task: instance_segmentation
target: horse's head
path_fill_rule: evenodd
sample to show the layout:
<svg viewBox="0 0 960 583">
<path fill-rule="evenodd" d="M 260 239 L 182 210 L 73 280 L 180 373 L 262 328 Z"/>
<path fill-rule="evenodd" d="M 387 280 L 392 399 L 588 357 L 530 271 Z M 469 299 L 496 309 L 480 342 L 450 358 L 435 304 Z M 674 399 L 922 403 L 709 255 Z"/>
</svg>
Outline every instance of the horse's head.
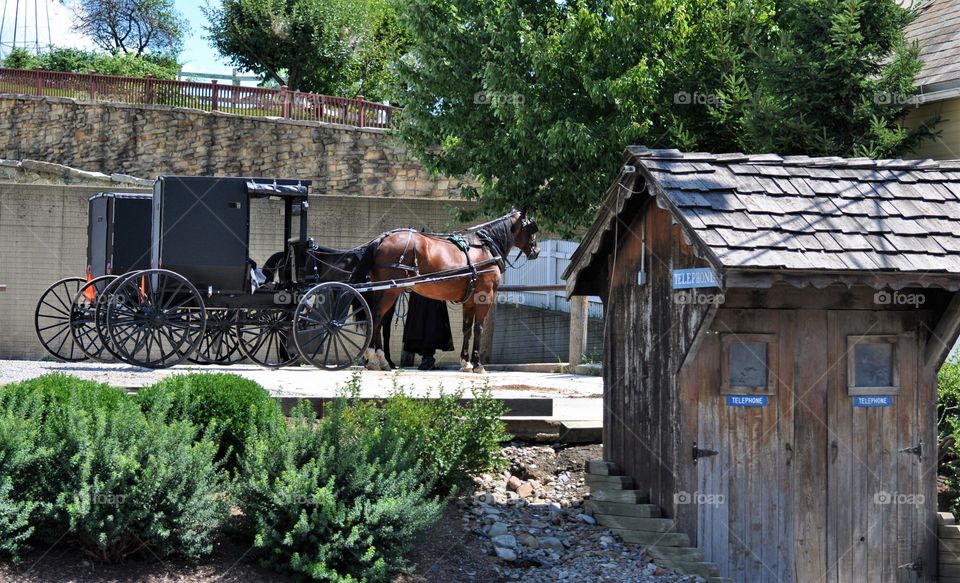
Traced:
<svg viewBox="0 0 960 583">
<path fill-rule="evenodd" d="M 512 229 L 514 236 L 514 246 L 521 250 L 519 252 L 526 255 L 528 259 L 536 259 L 540 251 L 537 240 L 537 233 L 539 229 L 536 223 L 527 216 L 527 208 L 525 207 L 518 215 L 513 225 Z"/>
</svg>

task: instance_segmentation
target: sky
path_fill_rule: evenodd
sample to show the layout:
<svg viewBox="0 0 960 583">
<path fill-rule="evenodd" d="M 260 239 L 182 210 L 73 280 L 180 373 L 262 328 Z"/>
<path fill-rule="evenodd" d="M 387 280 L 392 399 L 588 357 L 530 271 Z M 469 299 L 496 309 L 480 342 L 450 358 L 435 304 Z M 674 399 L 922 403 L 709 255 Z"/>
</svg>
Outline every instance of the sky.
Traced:
<svg viewBox="0 0 960 583">
<path fill-rule="evenodd" d="M 17 29 L 16 40 L 19 47 L 25 38 L 32 44 L 37 41 L 44 48 L 51 41 L 56 46 L 83 48 L 94 48 L 89 41 L 71 30 L 72 15 L 69 0 L 66 7 L 57 0 L 0 0 L 0 55 L 9 52 L 14 35 L 14 21 Z M 204 37 L 207 21 L 201 10 L 204 0 L 174 0 L 175 6 L 189 24 L 190 29 L 184 40 L 184 49 L 180 59 L 184 62 L 184 71 L 194 73 L 231 74 L 233 68 L 223 59 L 219 58 L 215 50 Z"/>
</svg>

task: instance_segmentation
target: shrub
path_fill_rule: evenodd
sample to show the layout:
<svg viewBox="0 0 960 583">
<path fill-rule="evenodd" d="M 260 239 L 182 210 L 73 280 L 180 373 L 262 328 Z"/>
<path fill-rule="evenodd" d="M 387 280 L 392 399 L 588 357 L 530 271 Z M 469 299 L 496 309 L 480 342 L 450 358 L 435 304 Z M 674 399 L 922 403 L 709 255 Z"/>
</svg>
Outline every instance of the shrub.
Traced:
<svg viewBox="0 0 960 583">
<path fill-rule="evenodd" d="M 29 548 L 29 540 L 35 531 L 33 521 L 41 505 L 36 496 L 37 492 L 36 486 L 39 475 L 38 469 L 43 459 L 50 456 L 50 450 L 41 445 L 39 426 L 32 420 L 19 418 L 9 413 L 0 413 L 0 554 L 11 557 L 15 561 L 19 560 L 21 552 Z"/>
<path fill-rule="evenodd" d="M 226 486 L 215 456 L 219 444 L 187 420 L 168 420 L 159 415 L 148 417 L 133 399 L 108 386 L 61 375 L 50 375 L 0 388 L 0 524 L 0 551 L 15 556 L 29 540 L 58 541 L 65 533 L 88 554 L 102 561 L 118 561 L 136 551 L 150 550 L 153 554 L 197 557 L 212 550 L 214 532 L 226 515 Z"/>
<path fill-rule="evenodd" d="M 942 454 L 939 470 L 939 474 L 946 479 L 946 491 L 942 493 L 940 506 L 957 514 L 960 509 L 960 448 L 958 444 L 960 440 L 960 357 L 955 356 L 943 364 L 938 373 L 938 426 L 940 442 L 950 444 Z"/>
<path fill-rule="evenodd" d="M 238 482 L 237 499 L 264 565 L 319 580 L 338 581 L 380 581 L 409 566 L 404 555 L 416 533 L 436 521 L 445 503 L 429 495 L 433 483 L 425 477 L 413 451 L 393 427 L 358 424 L 345 399 L 338 400 L 329 407 L 325 418 L 318 424 L 310 406 L 302 403 L 294 411 L 289 429 L 253 437 L 242 459 L 242 475 L 246 478 Z"/>
<path fill-rule="evenodd" d="M 15 48 L 3 58 L 2 66 L 19 69 L 41 69 L 49 71 L 84 73 L 94 72 L 104 75 L 112 75 L 132 77 L 143 77 L 151 75 L 159 79 L 176 79 L 180 66 L 175 57 L 167 55 L 136 55 L 121 53 L 115 55 L 109 53 L 65 47 L 54 47 L 38 55 L 21 48 Z"/>
<path fill-rule="evenodd" d="M 172 376 L 138 392 L 138 399 L 144 411 L 152 415 L 159 415 L 168 420 L 188 419 L 205 431 L 211 431 L 216 427 L 220 433 L 217 457 L 230 469 L 235 469 L 237 456 L 242 454 L 248 437 L 255 431 L 261 434 L 277 426 L 277 421 L 284 417 L 276 400 L 264 388 L 254 382 L 234 374 L 196 373 Z"/>
<path fill-rule="evenodd" d="M 114 410 L 69 407 L 62 439 L 60 485 L 53 511 L 53 521 L 66 527 L 89 555 L 106 562 L 118 561 L 135 552 L 148 549 L 158 556 L 177 555 L 194 558 L 212 552 L 214 532 L 226 515 L 225 484 L 215 458 L 217 443 L 206 437 L 197 438 L 197 428 L 187 420 L 168 423 L 148 417 L 130 400 Z"/>
</svg>

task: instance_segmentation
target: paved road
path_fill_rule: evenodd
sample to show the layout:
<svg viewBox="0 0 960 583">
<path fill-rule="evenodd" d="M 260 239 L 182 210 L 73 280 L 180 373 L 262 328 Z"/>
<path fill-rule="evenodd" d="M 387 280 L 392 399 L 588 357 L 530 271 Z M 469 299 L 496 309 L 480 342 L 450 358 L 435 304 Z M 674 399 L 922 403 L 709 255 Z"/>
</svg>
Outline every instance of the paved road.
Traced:
<svg viewBox="0 0 960 583">
<path fill-rule="evenodd" d="M 496 398 L 554 397 L 554 420 L 593 420 L 602 418 L 602 381 L 601 377 L 566 374 L 515 372 L 490 372 L 484 375 L 448 370 L 429 371 L 405 370 L 390 372 L 369 371 L 357 369 L 333 372 L 321 371 L 311 367 L 294 367 L 277 370 L 270 370 L 251 365 L 215 366 L 178 366 L 171 369 L 155 370 L 138 368 L 123 364 L 76 363 L 0 360 L 0 384 L 19 381 L 52 372 L 59 372 L 127 388 L 141 387 L 173 374 L 200 371 L 231 372 L 256 381 L 276 396 L 313 397 L 334 397 L 355 373 L 359 375 L 361 397 L 380 397 L 389 395 L 396 382 L 415 396 L 432 396 L 440 392 L 488 385 Z"/>
</svg>

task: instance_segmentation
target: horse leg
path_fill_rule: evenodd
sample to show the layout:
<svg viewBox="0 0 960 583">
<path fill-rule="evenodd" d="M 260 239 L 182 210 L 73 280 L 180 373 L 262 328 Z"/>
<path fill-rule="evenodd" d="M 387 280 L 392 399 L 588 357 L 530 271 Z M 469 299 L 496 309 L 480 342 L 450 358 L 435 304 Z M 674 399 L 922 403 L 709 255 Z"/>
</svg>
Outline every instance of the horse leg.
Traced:
<svg viewBox="0 0 960 583">
<path fill-rule="evenodd" d="M 480 359 L 480 354 L 482 343 L 482 338 L 485 319 L 490 309 L 490 304 L 477 304 L 475 312 L 475 316 L 473 326 L 474 338 L 473 351 L 471 357 L 471 362 L 473 366 L 473 373 L 484 374 L 485 370 Z"/>
<path fill-rule="evenodd" d="M 363 357 L 366 362 L 365 368 L 368 370 L 380 370 L 380 364 L 377 355 L 377 349 L 382 346 L 381 334 L 382 316 L 379 308 L 381 304 L 381 292 L 371 293 L 368 297 L 368 304 L 370 308 L 372 317 L 372 337 L 370 345 L 365 351 Z"/>
<path fill-rule="evenodd" d="M 472 302 L 463 304 L 462 321 L 463 342 L 460 356 L 461 372 L 470 372 L 474 369 L 470 359 L 469 349 L 471 334 L 473 327 L 475 306 Z"/>
<path fill-rule="evenodd" d="M 383 354 L 386 362 L 391 369 L 396 368 L 390 356 L 390 341 L 392 332 L 391 329 L 393 320 L 395 313 L 396 306 L 394 303 L 385 315 L 383 323 L 381 327 L 382 343 Z"/>
<path fill-rule="evenodd" d="M 388 326 L 392 317 L 394 307 L 397 299 L 402 290 L 386 290 L 378 297 L 374 330 L 374 337 L 378 343 L 375 347 L 374 358 L 378 368 L 371 368 L 369 361 L 367 368 L 371 370 L 377 370 L 388 371 L 392 370 L 392 363 L 389 362 L 383 348 L 384 344 L 384 338 L 389 339 L 389 332 L 385 331 L 384 324 Z"/>
</svg>

